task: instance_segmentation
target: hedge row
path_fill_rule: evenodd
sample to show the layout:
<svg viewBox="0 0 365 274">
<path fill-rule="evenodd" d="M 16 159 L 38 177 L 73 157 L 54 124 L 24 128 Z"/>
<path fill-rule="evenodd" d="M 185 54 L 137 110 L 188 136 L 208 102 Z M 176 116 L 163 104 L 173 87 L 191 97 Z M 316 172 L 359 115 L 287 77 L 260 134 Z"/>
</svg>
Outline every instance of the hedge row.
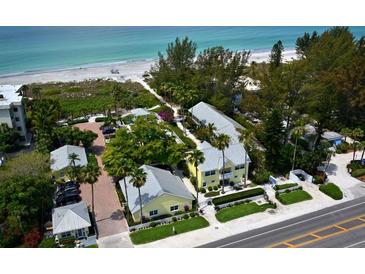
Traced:
<svg viewBox="0 0 365 274">
<path fill-rule="evenodd" d="M 69 126 L 81 123 L 87 123 L 88 121 L 88 119 L 86 118 L 82 118 L 84 119 L 77 119 L 69 121 L 68 124 Z"/>
<path fill-rule="evenodd" d="M 351 175 L 354 177 L 359 177 L 365 175 L 365 168 L 361 169 L 357 169 L 353 171 Z"/>
<path fill-rule="evenodd" d="M 287 183 L 285 184 L 279 185 L 275 185 L 274 189 L 276 190 L 280 190 L 289 188 L 294 187 L 299 185 L 296 183 Z"/>
<path fill-rule="evenodd" d="M 229 203 L 235 201 L 252 197 L 262 195 L 265 193 L 264 189 L 260 188 L 254 188 L 256 189 L 252 189 L 245 191 L 235 193 L 219 197 L 213 199 L 212 201 L 214 205 L 219 205 Z"/>
<path fill-rule="evenodd" d="M 109 117 L 97 117 L 96 119 L 95 117 L 95 122 L 103 122 Z"/>
</svg>

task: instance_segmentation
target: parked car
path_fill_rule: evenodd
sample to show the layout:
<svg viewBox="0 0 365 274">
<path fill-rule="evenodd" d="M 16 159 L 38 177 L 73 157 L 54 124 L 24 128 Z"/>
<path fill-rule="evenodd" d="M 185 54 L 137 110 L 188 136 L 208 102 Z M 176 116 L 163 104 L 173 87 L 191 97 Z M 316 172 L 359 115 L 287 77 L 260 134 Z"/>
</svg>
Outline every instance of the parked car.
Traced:
<svg viewBox="0 0 365 274">
<path fill-rule="evenodd" d="M 102 131 L 103 135 L 110 134 L 116 133 L 115 132 L 116 130 L 112 127 L 104 127 Z"/>
</svg>

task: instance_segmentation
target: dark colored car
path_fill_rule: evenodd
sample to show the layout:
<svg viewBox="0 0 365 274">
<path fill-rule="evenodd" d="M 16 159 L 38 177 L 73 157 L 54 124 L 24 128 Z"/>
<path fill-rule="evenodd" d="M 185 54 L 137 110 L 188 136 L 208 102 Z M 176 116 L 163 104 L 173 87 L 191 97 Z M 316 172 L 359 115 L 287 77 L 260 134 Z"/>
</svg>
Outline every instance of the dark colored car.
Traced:
<svg viewBox="0 0 365 274">
<path fill-rule="evenodd" d="M 107 134 L 111 134 L 115 133 L 116 130 L 114 128 L 110 127 L 104 127 L 102 131 L 102 132 L 105 136 Z"/>
</svg>

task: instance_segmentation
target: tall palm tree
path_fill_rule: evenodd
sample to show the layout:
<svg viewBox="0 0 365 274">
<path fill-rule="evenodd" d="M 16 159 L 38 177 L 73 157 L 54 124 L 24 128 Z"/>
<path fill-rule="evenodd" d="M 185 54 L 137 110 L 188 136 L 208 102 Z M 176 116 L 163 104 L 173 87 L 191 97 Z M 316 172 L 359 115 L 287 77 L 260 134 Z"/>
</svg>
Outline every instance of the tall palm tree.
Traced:
<svg viewBox="0 0 365 274">
<path fill-rule="evenodd" d="M 130 182 L 133 186 L 137 188 L 138 190 L 139 197 L 141 222 L 143 222 L 143 221 L 142 200 L 140 190 L 141 187 L 145 185 L 147 179 L 147 175 L 145 171 L 139 167 L 132 172 L 132 178 Z"/>
<path fill-rule="evenodd" d="M 299 138 L 305 134 L 305 130 L 304 126 L 299 126 L 295 128 L 294 129 L 292 135 L 295 139 L 295 142 L 293 155 L 292 166 L 292 170 L 294 170 L 295 164 L 296 155 L 297 147 L 298 138 Z"/>
<path fill-rule="evenodd" d="M 91 185 L 92 199 L 92 212 L 93 216 L 95 216 L 94 205 L 94 185 L 97 181 L 101 173 L 99 166 L 96 164 L 90 164 L 83 168 L 82 177 L 82 182 L 86 183 Z"/>
<path fill-rule="evenodd" d="M 198 192 L 199 188 L 198 183 L 198 166 L 204 162 L 205 160 L 204 154 L 201 150 L 195 149 L 194 149 L 188 153 L 188 159 L 190 163 L 194 165 L 195 169 L 196 190 L 196 199 L 197 205 L 199 208 L 198 203 Z"/>
<path fill-rule="evenodd" d="M 128 194 L 127 190 L 126 177 L 130 175 L 135 167 L 135 165 L 133 161 L 129 159 L 123 157 L 116 159 L 116 161 L 112 164 L 114 165 L 112 174 L 110 175 L 116 176 L 118 179 L 123 178 L 124 182 L 124 186 L 126 197 L 126 203 L 128 206 Z"/>
<path fill-rule="evenodd" d="M 245 156 L 245 174 L 244 187 L 248 186 L 247 185 L 248 175 L 248 152 L 249 148 L 252 144 L 254 137 L 254 132 L 251 130 L 241 128 L 237 128 L 237 130 L 240 134 L 239 137 L 239 141 L 244 144 L 245 150 L 246 151 Z"/>
<path fill-rule="evenodd" d="M 363 130 L 359 128 L 355 128 L 351 133 L 350 137 L 353 139 L 352 148 L 353 146 L 353 160 L 355 160 L 355 153 L 356 151 L 359 147 L 359 143 L 358 141 L 363 138 L 364 134 Z"/>
<path fill-rule="evenodd" d="M 363 151 L 362 150 L 361 163 L 363 161 L 365 152 L 365 141 L 362 141 L 361 144 Z"/>
<path fill-rule="evenodd" d="M 229 136 L 225 134 L 220 134 L 215 138 L 214 145 L 214 146 L 222 152 L 222 174 L 222 194 L 226 193 L 225 192 L 224 189 L 225 177 L 224 179 L 225 171 L 225 157 L 224 150 L 229 147 L 230 140 L 230 136 Z"/>
</svg>

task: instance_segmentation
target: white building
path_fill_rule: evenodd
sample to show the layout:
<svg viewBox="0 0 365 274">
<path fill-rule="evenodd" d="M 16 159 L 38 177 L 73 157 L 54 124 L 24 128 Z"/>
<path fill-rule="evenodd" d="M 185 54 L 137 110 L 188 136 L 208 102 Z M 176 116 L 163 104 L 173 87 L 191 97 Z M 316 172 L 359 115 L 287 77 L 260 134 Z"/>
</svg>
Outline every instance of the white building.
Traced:
<svg viewBox="0 0 365 274">
<path fill-rule="evenodd" d="M 22 85 L 0 85 L 0 124 L 7 124 L 11 128 L 13 128 L 19 132 L 20 136 L 20 140 L 23 142 L 29 142 L 29 137 L 27 133 L 26 124 L 26 117 L 25 110 L 23 102 L 22 89 Z"/>
</svg>

